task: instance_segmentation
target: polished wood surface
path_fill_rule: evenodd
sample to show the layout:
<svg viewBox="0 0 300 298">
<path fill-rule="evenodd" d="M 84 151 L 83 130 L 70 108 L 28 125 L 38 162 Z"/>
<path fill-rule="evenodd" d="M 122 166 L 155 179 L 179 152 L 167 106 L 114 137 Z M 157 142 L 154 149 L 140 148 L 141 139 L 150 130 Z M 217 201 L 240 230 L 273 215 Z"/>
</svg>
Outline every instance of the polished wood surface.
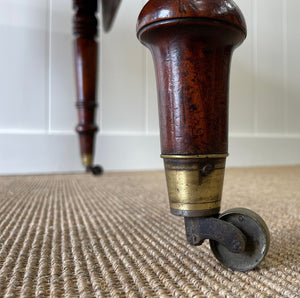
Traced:
<svg viewBox="0 0 300 298">
<path fill-rule="evenodd" d="M 152 0 L 146 4 L 139 17 L 137 27 L 138 37 L 151 51 L 154 60 L 158 92 L 161 141 L 161 148 L 162 154 L 174 154 L 183 155 L 228 153 L 228 98 L 230 65 L 232 52 L 246 37 L 246 27 L 244 19 L 240 11 L 232 1 L 226 0 L 195 1 L 197 0 L 166 1 Z"/>
<path fill-rule="evenodd" d="M 75 72 L 76 76 L 77 104 L 79 123 L 76 128 L 80 139 L 80 147 L 83 165 L 87 167 L 92 166 L 93 162 L 95 133 L 96 133 L 98 129 L 95 123 L 95 114 L 97 103 L 96 99 L 97 83 L 97 71 L 98 49 L 96 38 L 97 34 L 97 27 L 98 23 L 95 15 L 97 11 L 97 1 L 93 0 L 73 0 L 73 6 L 75 10 L 74 23 L 74 33 L 75 37 L 74 44 Z"/>
<path fill-rule="evenodd" d="M 191 18 L 197 18 L 208 19 L 211 21 L 222 21 L 237 27 L 245 33 L 246 33 L 246 24 L 242 13 L 236 4 L 230 0 L 176 0 L 178 1 L 168 0 L 163 1 L 159 0 L 150 0 L 145 6 L 141 12 L 138 19 L 137 29 L 138 31 L 142 28 L 152 23 L 174 19 Z"/>
<path fill-rule="evenodd" d="M 103 23 L 103 27 L 106 32 L 110 30 L 112 26 L 114 20 L 118 9 L 121 2 L 121 0 L 102 0 L 102 13 Z"/>
<path fill-rule="evenodd" d="M 96 15 L 98 7 L 98 0 L 73 0 L 73 6 L 75 13 L 73 20 L 73 26 L 75 39 L 74 42 L 74 53 L 75 71 L 77 100 L 76 105 L 78 112 L 79 125 L 75 128 L 79 135 L 80 143 L 80 149 L 82 162 L 88 171 L 98 174 L 102 173 L 102 168 L 98 166 L 93 166 L 95 142 L 95 136 L 98 129 L 96 122 L 97 92 L 98 66 L 98 44 L 96 39 L 98 32 L 98 21 Z M 106 31 L 110 30 L 121 0 L 101 0 L 102 10 L 103 26 Z"/>
</svg>

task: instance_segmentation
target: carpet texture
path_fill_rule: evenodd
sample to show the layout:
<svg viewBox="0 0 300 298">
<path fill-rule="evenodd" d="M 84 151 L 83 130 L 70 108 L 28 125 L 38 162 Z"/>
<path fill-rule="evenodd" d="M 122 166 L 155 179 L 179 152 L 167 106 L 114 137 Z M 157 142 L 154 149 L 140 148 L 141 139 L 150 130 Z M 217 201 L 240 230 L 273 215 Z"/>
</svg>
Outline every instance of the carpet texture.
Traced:
<svg viewBox="0 0 300 298">
<path fill-rule="evenodd" d="M 269 227 L 272 239 L 269 253 L 259 268 L 246 273 L 232 272 L 222 267 L 213 256 L 206 241 L 203 246 L 194 248 L 187 245 L 184 232 L 184 223 L 182 218 L 170 215 L 164 175 L 162 172 L 120 173 L 106 173 L 102 178 L 84 174 L 68 175 L 20 176 L 0 177 L 0 297 L 197 297 L 300 297 L 300 167 L 273 167 L 268 168 L 230 169 L 226 171 L 222 209 L 244 206 L 258 212 L 265 220 Z"/>
</svg>

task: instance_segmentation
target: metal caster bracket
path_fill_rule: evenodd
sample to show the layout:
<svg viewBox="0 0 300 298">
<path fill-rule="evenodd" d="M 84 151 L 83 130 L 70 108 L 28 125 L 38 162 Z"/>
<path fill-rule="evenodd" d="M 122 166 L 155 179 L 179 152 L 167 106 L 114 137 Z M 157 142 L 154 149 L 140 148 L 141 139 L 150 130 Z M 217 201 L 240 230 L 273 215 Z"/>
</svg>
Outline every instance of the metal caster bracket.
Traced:
<svg viewBox="0 0 300 298">
<path fill-rule="evenodd" d="M 185 224 L 187 239 L 190 244 L 196 246 L 201 245 L 205 239 L 213 240 L 221 244 L 233 253 L 240 253 L 245 250 L 246 242 L 246 236 L 237 228 L 232 224 L 217 218 L 210 217 L 206 218 L 191 218 L 185 217 Z"/>
<path fill-rule="evenodd" d="M 185 218 L 186 233 L 188 242 L 194 246 L 201 245 L 205 239 L 210 239 L 210 245 L 213 253 L 219 262 L 226 267 L 233 270 L 242 271 L 252 270 L 260 264 L 266 255 L 268 251 L 270 243 L 270 236 L 268 228 L 263 219 L 257 214 L 249 209 L 241 208 L 235 208 L 227 211 L 219 216 L 219 218 Z"/>
</svg>

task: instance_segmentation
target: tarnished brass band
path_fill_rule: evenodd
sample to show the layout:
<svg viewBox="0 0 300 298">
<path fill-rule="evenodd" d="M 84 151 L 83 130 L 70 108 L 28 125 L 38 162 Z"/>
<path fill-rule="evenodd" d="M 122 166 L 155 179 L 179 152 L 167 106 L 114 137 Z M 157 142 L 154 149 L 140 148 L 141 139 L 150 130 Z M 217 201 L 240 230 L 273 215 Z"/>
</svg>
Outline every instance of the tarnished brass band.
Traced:
<svg viewBox="0 0 300 298">
<path fill-rule="evenodd" d="M 165 170 L 170 204 L 171 212 L 176 215 L 189 216 L 193 217 L 197 214 L 202 214 L 198 216 L 209 216 L 218 212 L 220 208 L 223 185 L 226 158 L 223 155 L 222 157 L 190 158 L 185 157 L 183 158 L 174 158 L 164 157 Z"/>
<path fill-rule="evenodd" d="M 174 209 L 170 208 L 171 213 L 174 215 L 186 217 L 206 217 L 213 216 L 219 214 L 220 209 L 220 205 L 219 207 L 214 209 L 200 210 L 186 210 Z"/>
<path fill-rule="evenodd" d="M 212 154 L 194 155 L 171 155 L 161 154 L 161 158 L 172 159 L 199 159 L 216 158 L 225 158 L 229 156 L 228 152 L 223 154 Z"/>
<path fill-rule="evenodd" d="M 88 166 L 92 166 L 93 162 L 93 156 L 90 154 L 83 154 L 82 157 L 82 162 L 83 166 L 87 167 Z"/>
</svg>

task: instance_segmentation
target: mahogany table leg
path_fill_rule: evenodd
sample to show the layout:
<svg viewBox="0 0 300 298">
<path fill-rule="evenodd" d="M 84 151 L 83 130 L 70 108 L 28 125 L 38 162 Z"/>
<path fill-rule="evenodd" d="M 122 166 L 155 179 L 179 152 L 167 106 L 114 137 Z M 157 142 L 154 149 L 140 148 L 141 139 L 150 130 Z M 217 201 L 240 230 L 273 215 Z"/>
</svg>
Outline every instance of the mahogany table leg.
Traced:
<svg viewBox="0 0 300 298">
<path fill-rule="evenodd" d="M 86 167 L 87 171 L 91 171 L 95 174 L 99 174 L 103 171 L 100 166 L 94 167 L 93 165 L 93 161 L 95 141 L 95 135 L 98 129 L 98 128 L 95 122 L 95 113 L 97 105 L 97 74 L 98 52 L 98 45 L 96 40 L 98 27 L 98 22 L 95 15 L 97 11 L 97 0 L 73 0 L 73 6 L 75 11 L 73 28 L 75 37 L 74 44 L 75 71 L 76 79 L 77 102 L 76 104 L 78 112 L 79 123 L 76 128 L 79 135 L 81 156 L 83 165 Z"/>
<path fill-rule="evenodd" d="M 204 239 L 210 239 L 212 249 L 217 259 L 224 265 L 232 269 L 243 271 L 252 269 L 260 263 L 267 252 L 269 244 L 268 228 L 260 217 L 252 211 L 243 208 L 233 209 L 220 216 L 219 215 L 228 145 L 228 97 L 230 64 L 233 51 L 246 38 L 246 26 L 242 13 L 232 0 L 183 0 L 173 1 L 149 0 L 140 14 L 137 26 L 137 35 L 141 42 L 151 50 L 155 66 L 158 92 L 162 157 L 164 161 L 171 213 L 185 218 L 187 239 L 191 245 L 201 245 Z"/>
</svg>

